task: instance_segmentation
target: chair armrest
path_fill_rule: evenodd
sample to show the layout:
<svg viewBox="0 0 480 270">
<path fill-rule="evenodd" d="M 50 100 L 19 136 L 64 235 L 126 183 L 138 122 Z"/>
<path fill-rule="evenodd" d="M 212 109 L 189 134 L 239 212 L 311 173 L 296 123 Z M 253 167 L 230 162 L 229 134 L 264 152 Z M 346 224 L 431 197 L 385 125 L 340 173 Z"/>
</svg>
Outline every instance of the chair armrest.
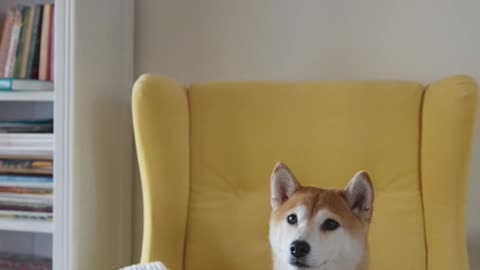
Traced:
<svg viewBox="0 0 480 270">
<path fill-rule="evenodd" d="M 468 270 L 468 261 L 466 245 L 466 204 L 469 164 L 471 156 L 472 142 L 477 102 L 477 86 L 474 80 L 465 76 L 456 76 L 451 78 L 439 81 L 428 87 L 425 93 L 423 105 L 421 145 L 421 164 L 422 196 L 424 208 L 426 245 L 428 257 L 428 270 Z"/>
</svg>

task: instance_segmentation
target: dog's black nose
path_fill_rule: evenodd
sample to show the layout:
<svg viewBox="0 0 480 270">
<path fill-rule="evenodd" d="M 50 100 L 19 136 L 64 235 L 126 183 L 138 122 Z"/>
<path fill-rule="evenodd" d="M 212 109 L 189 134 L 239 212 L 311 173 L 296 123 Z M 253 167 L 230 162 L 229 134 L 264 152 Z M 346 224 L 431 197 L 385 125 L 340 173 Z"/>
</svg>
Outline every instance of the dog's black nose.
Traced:
<svg viewBox="0 0 480 270">
<path fill-rule="evenodd" d="M 297 241 L 292 242 L 290 246 L 290 251 L 293 256 L 297 258 L 305 257 L 310 252 L 310 248 L 309 244 L 305 241 L 295 240 Z"/>
</svg>

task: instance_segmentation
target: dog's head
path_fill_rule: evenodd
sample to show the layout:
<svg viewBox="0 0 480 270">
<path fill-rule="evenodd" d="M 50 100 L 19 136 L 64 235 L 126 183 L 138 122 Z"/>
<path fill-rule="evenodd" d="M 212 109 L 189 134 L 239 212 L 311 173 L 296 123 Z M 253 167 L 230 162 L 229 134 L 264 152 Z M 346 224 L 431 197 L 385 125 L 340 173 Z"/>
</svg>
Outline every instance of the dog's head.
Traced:
<svg viewBox="0 0 480 270">
<path fill-rule="evenodd" d="M 367 173 L 363 171 L 356 173 L 343 190 L 301 186 L 287 166 L 280 162 L 274 168 L 271 178 L 271 202 L 272 210 L 269 236 L 276 269 L 357 269 L 367 264 L 367 240 L 369 223 L 372 216 L 374 192 L 372 184 Z"/>
</svg>

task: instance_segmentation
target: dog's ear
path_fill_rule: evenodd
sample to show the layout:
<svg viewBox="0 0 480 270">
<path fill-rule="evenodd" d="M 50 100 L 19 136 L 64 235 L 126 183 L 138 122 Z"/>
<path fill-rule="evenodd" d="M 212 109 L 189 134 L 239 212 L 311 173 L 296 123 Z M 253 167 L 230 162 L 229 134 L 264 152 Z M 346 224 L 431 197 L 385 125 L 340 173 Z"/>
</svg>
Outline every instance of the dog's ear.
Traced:
<svg viewBox="0 0 480 270">
<path fill-rule="evenodd" d="M 283 162 L 278 162 L 275 166 L 272 173 L 271 178 L 271 206 L 273 210 L 277 209 L 280 205 L 290 198 L 293 194 L 300 186 L 298 182 L 293 174 L 287 166 Z"/>
<path fill-rule="evenodd" d="M 354 213 L 366 222 L 370 222 L 372 216 L 373 210 L 373 206 L 374 194 L 373 185 L 367 172 L 363 171 L 360 171 L 355 174 L 347 185 L 344 191 L 347 202 L 350 207 Z"/>
</svg>

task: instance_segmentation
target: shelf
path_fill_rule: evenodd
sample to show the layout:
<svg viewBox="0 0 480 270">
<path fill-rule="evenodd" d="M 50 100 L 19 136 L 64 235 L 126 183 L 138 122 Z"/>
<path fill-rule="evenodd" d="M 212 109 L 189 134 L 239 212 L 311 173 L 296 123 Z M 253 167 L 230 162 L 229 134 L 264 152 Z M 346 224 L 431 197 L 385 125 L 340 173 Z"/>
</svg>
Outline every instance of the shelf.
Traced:
<svg viewBox="0 0 480 270">
<path fill-rule="evenodd" d="M 4 230 L 5 231 L 29 232 L 44 233 L 53 233 L 53 223 L 50 221 L 42 221 L 22 219 L 4 218 L 0 218 L 0 231 Z"/>
<path fill-rule="evenodd" d="M 0 155 L 4 158 L 17 158 L 38 159 L 45 159 L 49 160 L 53 159 L 53 155 L 54 150 L 43 147 L 41 148 L 35 148 L 37 149 L 31 148 L 26 150 L 24 149 L 16 149 L 13 147 L 6 149 L 0 145 Z"/>
<path fill-rule="evenodd" d="M 8 91 L 1 92 L 0 90 L 0 101 L 53 101 L 54 99 L 53 91 L 48 91 L 28 92 L 6 92 Z"/>
</svg>

